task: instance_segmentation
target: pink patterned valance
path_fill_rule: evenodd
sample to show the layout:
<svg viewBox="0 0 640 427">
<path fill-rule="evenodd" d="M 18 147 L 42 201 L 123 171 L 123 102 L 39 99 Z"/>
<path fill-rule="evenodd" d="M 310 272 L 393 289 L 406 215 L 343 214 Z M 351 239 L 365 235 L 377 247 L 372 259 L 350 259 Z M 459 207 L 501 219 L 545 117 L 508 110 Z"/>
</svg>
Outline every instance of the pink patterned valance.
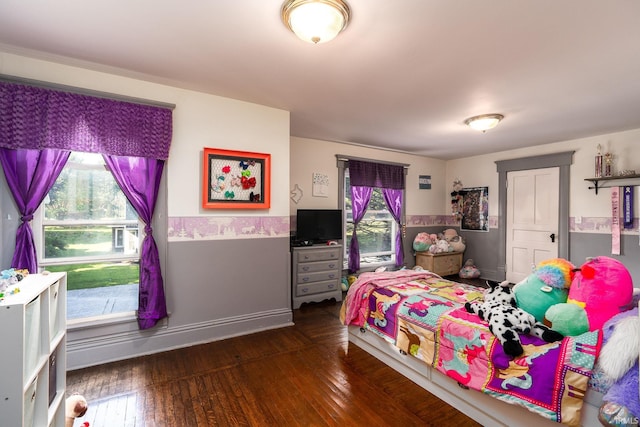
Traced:
<svg viewBox="0 0 640 427">
<path fill-rule="evenodd" d="M 171 109 L 91 96 L 8 82 L 0 82 L 0 147 L 12 149 L 34 149 L 53 148 L 73 151 L 92 152 L 120 156 L 146 157 L 164 160 L 168 158 L 172 134 L 172 113 Z"/>
</svg>

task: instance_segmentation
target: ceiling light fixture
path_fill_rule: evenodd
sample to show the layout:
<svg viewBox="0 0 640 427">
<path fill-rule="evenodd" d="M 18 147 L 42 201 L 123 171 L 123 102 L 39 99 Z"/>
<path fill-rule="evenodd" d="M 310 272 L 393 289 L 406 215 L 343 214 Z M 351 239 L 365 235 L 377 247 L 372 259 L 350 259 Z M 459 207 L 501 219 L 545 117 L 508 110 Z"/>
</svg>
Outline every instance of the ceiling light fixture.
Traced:
<svg viewBox="0 0 640 427">
<path fill-rule="evenodd" d="M 345 29 L 349 21 L 350 15 L 350 9 L 346 2 L 339 0 L 287 0 L 282 7 L 282 20 L 288 28 L 302 40 L 315 44 L 328 42 L 334 38 Z"/>
<path fill-rule="evenodd" d="M 484 132 L 495 127 L 504 117 L 502 114 L 485 114 L 481 115 L 472 117 L 465 120 L 465 124 L 466 124 L 473 129 L 478 130 Z"/>
</svg>

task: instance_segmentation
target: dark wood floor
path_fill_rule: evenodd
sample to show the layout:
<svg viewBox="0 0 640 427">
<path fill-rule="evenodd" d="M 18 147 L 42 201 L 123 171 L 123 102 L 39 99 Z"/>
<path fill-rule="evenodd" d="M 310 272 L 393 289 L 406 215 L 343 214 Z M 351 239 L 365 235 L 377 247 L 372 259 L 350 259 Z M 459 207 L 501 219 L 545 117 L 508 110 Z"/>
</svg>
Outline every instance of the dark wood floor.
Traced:
<svg viewBox="0 0 640 427">
<path fill-rule="evenodd" d="M 130 427 L 255 426 L 478 426 L 475 422 L 394 371 L 347 340 L 346 329 L 339 322 L 339 304 L 332 302 L 306 304 L 294 312 L 294 326 L 69 372 L 67 376 L 67 393 L 80 393 L 88 399 L 90 409 L 84 417 L 76 420 L 76 426 L 88 420 L 91 427 Z"/>
</svg>

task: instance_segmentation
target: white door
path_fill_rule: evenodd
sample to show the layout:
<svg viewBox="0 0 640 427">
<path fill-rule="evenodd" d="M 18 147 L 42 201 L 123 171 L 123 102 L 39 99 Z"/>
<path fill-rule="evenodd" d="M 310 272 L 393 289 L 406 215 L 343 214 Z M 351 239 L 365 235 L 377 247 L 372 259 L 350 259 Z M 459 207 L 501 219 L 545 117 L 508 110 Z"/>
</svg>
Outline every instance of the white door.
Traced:
<svg viewBox="0 0 640 427">
<path fill-rule="evenodd" d="M 557 237 L 558 233 L 559 203 L 559 167 L 520 171 L 507 172 L 507 230 L 506 253 L 506 280 L 516 283 L 522 280 L 531 273 L 533 267 L 541 261 L 558 256 L 558 244 Z"/>
</svg>

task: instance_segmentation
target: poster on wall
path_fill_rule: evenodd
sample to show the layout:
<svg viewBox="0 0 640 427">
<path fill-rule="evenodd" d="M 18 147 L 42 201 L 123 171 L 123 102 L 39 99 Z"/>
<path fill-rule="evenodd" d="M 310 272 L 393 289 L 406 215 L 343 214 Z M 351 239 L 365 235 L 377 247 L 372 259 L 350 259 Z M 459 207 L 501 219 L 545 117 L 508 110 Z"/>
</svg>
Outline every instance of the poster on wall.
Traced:
<svg viewBox="0 0 640 427">
<path fill-rule="evenodd" d="M 329 178 L 327 174 L 321 173 L 313 173 L 312 194 L 313 197 L 329 197 Z"/>
<path fill-rule="evenodd" d="M 462 200 L 462 210 L 461 229 L 465 230 L 484 231 L 488 231 L 488 187 L 476 187 L 472 188 L 463 188 L 461 192 Z"/>
</svg>

